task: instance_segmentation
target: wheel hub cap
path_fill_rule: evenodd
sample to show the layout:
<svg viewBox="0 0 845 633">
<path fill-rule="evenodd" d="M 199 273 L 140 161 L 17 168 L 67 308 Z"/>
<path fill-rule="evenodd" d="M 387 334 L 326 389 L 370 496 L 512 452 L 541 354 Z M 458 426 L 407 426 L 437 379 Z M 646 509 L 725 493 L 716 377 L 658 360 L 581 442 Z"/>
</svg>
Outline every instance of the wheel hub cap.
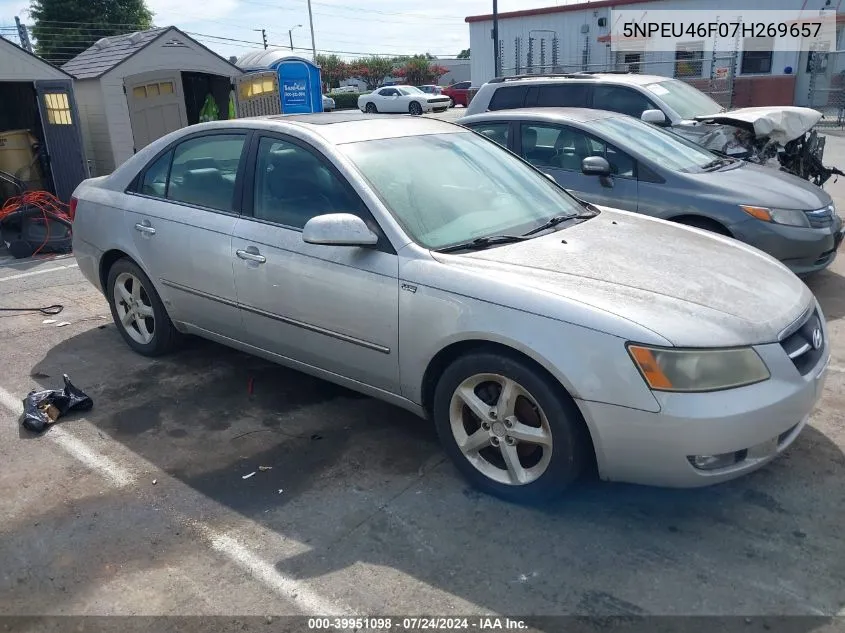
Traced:
<svg viewBox="0 0 845 633">
<path fill-rule="evenodd" d="M 505 437 L 506 433 L 506 428 L 502 422 L 495 422 L 491 427 L 491 436 L 495 436 L 500 438 Z"/>
</svg>

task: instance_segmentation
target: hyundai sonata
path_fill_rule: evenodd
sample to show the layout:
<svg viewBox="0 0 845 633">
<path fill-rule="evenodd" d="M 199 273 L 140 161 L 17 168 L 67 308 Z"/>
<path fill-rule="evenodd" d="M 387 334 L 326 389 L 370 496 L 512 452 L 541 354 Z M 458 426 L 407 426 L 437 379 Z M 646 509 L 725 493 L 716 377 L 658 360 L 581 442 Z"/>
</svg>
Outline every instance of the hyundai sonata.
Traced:
<svg viewBox="0 0 845 633">
<path fill-rule="evenodd" d="M 104 293 L 125 343 L 141 354 L 156 355 L 172 350 L 182 333 L 199 335 L 369 394 L 432 419 L 445 448 L 459 470 L 483 490 L 514 500 L 541 500 L 561 491 L 593 461 L 604 479 L 673 486 L 697 486 L 723 481 L 753 470 L 780 454 L 801 432 L 821 392 L 829 355 L 824 316 L 808 288 L 778 260 L 732 239 L 632 213 L 599 208 L 577 201 L 527 162 L 466 128 L 433 119 L 337 113 L 214 122 L 178 130 L 144 148 L 110 175 L 85 181 L 75 192 L 74 252 L 83 274 Z"/>
</svg>

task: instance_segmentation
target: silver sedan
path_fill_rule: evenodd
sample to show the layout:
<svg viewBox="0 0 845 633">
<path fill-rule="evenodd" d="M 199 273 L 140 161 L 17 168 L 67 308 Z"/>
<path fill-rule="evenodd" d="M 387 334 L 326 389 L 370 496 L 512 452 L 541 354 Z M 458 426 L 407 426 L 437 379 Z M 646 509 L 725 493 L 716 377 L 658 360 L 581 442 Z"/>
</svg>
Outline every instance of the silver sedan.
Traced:
<svg viewBox="0 0 845 633">
<path fill-rule="evenodd" d="M 580 203 L 527 163 L 487 139 L 456 125 L 431 119 L 338 113 L 213 122 L 176 131 L 146 147 L 109 176 L 84 181 L 75 192 L 74 251 L 83 274 L 107 296 L 118 331 L 136 352 L 153 356 L 172 350 L 183 334 L 199 335 L 355 389 L 432 419 L 447 452 L 463 475 L 485 491 L 513 500 L 539 500 L 560 492 L 593 462 L 604 479 L 673 486 L 698 486 L 723 481 L 760 467 L 783 451 L 800 434 L 820 394 L 829 357 L 825 319 L 805 284 L 772 257 L 731 239 L 653 218 Z"/>
</svg>

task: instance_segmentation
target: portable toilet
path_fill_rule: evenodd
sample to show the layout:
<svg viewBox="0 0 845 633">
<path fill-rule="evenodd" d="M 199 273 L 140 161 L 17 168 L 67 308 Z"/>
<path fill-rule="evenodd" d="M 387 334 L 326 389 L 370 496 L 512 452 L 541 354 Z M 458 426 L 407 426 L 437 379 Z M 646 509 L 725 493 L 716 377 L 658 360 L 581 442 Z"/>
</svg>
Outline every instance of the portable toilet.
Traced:
<svg viewBox="0 0 845 633">
<path fill-rule="evenodd" d="M 283 48 L 249 53 L 238 59 L 237 66 L 246 73 L 236 79 L 238 116 L 243 117 L 277 114 L 294 114 L 322 112 L 322 85 L 320 67 L 306 58 L 288 54 Z"/>
</svg>

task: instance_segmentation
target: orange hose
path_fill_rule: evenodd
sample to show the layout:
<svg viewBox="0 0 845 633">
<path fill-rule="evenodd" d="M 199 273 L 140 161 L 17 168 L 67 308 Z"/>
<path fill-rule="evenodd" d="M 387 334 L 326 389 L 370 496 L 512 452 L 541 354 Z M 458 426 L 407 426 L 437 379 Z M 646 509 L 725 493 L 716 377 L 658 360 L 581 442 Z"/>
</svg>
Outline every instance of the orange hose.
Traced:
<svg viewBox="0 0 845 633">
<path fill-rule="evenodd" d="M 44 219 L 47 233 L 45 238 L 41 245 L 34 251 L 33 256 L 38 254 L 46 245 L 50 236 L 50 226 L 49 221 L 51 217 L 61 221 L 72 222 L 68 205 L 62 202 L 51 193 L 44 191 L 28 191 L 20 195 L 8 198 L 0 210 L 0 223 L 23 207 L 33 207 L 39 209 Z"/>
</svg>

